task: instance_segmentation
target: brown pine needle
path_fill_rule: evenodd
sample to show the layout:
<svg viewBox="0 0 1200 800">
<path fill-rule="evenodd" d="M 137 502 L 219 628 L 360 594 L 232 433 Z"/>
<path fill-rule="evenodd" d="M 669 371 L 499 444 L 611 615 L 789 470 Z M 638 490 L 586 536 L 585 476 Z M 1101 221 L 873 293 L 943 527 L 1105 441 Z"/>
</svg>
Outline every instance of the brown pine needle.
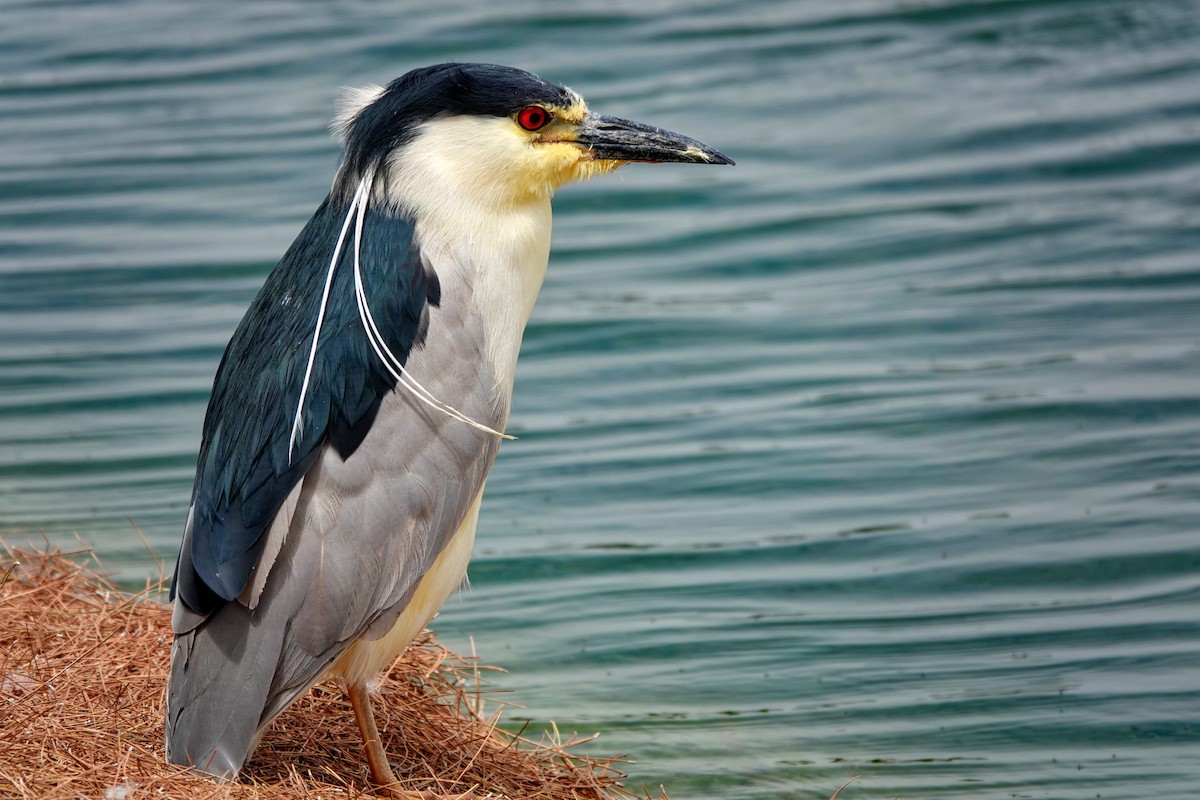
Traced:
<svg viewBox="0 0 1200 800">
<path fill-rule="evenodd" d="M 361 742 L 348 701 L 337 685 L 318 685 L 274 722 L 237 783 L 221 785 L 165 762 L 162 741 L 163 703 L 171 637 L 169 608 L 149 599 L 163 588 L 155 583 L 133 597 L 120 591 L 110 581 L 71 559 L 88 553 L 0 551 L 0 796 L 29 800 L 72 800 L 83 797 L 111 800 L 203 800 L 365 798 L 372 796 Z M 618 759 L 593 759 L 570 752 L 580 741 L 535 742 L 497 727 L 501 715 L 482 708 L 490 702 L 480 688 L 478 662 L 450 653 L 425 632 L 381 680 L 375 709 L 384 745 L 406 789 L 448 796 L 471 791 L 475 796 L 527 800 L 627 800 L 636 796 L 622 786 Z"/>
</svg>

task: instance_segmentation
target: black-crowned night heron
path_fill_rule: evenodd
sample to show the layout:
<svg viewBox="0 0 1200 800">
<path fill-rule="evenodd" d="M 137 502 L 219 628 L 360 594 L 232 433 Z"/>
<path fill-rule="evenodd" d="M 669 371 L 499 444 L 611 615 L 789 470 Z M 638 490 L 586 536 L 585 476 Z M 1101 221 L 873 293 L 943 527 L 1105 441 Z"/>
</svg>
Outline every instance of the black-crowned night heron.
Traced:
<svg viewBox="0 0 1200 800">
<path fill-rule="evenodd" d="M 345 151 L 331 191 L 266 281 L 226 347 L 205 418 L 192 499 L 174 578 L 173 644 L 165 723 L 167 759 L 228 779 L 238 773 L 272 720 L 330 670 L 344 681 L 362 733 L 374 782 L 385 788 L 395 782 L 377 733 L 366 685 L 398 656 L 462 581 L 471 551 L 482 492 L 508 417 L 518 348 L 546 270 L 551 233 L 551 195 L 562 183 L 607 173 L 628 162 L 733 163 L 701 142 L 646 125 L 592 113 L 577 93 L 519 70 L 493 65 L 445 64 L 411 71 L 388 86 L 351 91 L 334 125 Z"/>
</svg>

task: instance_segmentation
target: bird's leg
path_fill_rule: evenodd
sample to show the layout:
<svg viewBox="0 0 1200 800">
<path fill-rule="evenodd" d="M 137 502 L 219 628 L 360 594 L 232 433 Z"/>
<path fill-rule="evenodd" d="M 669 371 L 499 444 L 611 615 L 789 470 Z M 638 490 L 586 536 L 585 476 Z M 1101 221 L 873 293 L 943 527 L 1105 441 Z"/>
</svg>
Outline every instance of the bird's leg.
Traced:
<svg viewBox="0 0 1200 800">
<path fill-rule="evenodd" d="M 346 688 L 364 743 L 372 779 L 378 789 L 390 797 L 399 800 L 466 800 L 477 796 L 470 792 L 451 796 L 441 795 L 435 792 L 402 790 L 396 786 L 398 782 L 390 766 L 378 732 L 366 684 L 346 685 Z"/>
<path fill-rule="evenodd" d="M 346 690 L 352 705 L 358 726 L 364 742 L 366 754 L 373 782 L 380 788 L 397 797 L 419 797 L 419 794 L 404 792 L 396 788 L 397 780 L 391 769 L 378 732 L 366 684 L 347 685 Z"/>
</svg>

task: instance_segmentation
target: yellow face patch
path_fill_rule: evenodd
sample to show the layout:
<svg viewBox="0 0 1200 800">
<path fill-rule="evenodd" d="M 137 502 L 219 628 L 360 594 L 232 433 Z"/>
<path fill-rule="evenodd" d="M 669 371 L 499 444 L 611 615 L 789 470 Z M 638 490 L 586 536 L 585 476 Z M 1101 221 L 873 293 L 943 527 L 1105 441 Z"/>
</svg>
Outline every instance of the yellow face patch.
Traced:
<svg viewBox="0 0 1200 800">
<path fill-rule="evenodd" d="M 571 181 L 582 180 L 612 172 L 625 162 L 610 160 L 596 160 L 590 157 L 588 149 L 577 144 L 579 128 L 588 117 L 588 108 L 584 100 L 576 95 L 570 105 L 539 105 L 550 114 L 550 120 L 537 130 L 526 130 L 522 124 L 520 112 L 513 120 L 514 126 L 530 145 L 530 151 L 521 170 L 520 187 L 517 194 L 546 196 L 560 186 Z"/>
<path fill-rule="evenodd" d="M 568 106 L 557 106 L 551 109 L 556 119 L 569 123 L 578 124 L 582 123 L 588 114 L 588 108 L 585 102 L 581 98 L 576 95 L 573 103 Z"/>
<path fill-rule="evenodd" d="M 625 162 L 611 160 L 596 160 L 590 157 L 589 151 L 575 143 L 573 139 L 565 138 L 539 142 L 533 147 L 536 159 L 543 168 L 542 179 L 551 191 L 559 186 L 574 181 L 584 180 L 612 172 Z"/>
</svg>

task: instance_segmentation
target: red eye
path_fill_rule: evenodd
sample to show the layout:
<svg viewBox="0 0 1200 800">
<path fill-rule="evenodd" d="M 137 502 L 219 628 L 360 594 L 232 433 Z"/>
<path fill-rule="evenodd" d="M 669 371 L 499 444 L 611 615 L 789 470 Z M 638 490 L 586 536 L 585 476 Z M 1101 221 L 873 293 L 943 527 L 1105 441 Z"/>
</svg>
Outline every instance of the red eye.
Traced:
<svg viewBox="0 0 1200 800">
<path fill-rule="evenodd" d="M 527 106 L 519 111 L 517 115 L 517 121 L 520 126 L 528 131 L 535 131 L 543 127 L 550 121 L 551 117 L 550 113 L 544 108 L 537 106 Z"/>
</svg>

